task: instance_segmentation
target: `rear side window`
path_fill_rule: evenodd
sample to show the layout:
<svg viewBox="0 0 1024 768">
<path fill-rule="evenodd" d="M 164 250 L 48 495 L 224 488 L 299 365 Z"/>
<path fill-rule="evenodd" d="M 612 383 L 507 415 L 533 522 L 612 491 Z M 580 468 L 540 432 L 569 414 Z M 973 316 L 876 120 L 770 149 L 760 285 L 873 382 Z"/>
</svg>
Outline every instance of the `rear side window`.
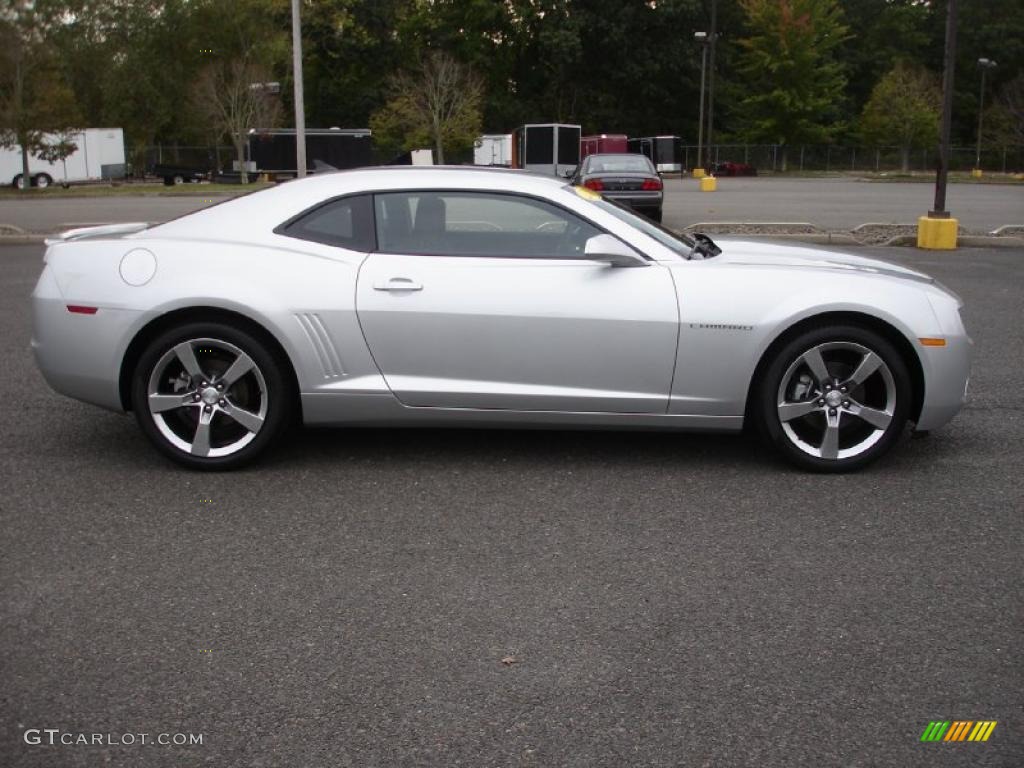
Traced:
<svg viewBox="0 0 1024 768">
<path fill-rule="evenodd" d="M 360 195 L 330 201 L 303 214 L 275 230 L 279 234 L 345 248 L 353 251 L 368 252 L 375 249 L 372 196 Z"/>
</svg>

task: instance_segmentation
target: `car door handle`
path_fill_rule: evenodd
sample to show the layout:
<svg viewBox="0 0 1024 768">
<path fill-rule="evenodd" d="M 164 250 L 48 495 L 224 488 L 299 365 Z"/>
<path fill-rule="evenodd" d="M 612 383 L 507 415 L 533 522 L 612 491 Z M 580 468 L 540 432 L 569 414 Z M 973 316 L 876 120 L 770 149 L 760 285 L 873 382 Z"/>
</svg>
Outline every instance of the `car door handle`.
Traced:
<svg viewBox="0 0 1024 768">
<path fill-rule="evenodd" d="M 375 283 L 373 287 L 375 290 L 384 291 L 420 291 L 424 287 L 419 283 L 408 278 L 400 277 L 392 277 L 386 281 Z"/>
</svg>

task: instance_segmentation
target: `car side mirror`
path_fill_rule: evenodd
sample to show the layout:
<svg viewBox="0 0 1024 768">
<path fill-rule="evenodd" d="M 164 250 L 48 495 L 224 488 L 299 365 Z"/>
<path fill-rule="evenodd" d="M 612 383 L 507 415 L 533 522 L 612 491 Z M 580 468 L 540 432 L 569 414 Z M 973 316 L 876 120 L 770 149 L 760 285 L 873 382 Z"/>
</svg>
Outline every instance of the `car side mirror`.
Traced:
<svg viewBox="0 0 1024 768">
<path fill-rule="evenodd" d="M 647 267 L 650 263 L 630 247 L 611 235 L 601 234 L 589 238 L 585 243 L 584 255 L 593 260 L 605 262 L 614 267 Z"/>
</svg>

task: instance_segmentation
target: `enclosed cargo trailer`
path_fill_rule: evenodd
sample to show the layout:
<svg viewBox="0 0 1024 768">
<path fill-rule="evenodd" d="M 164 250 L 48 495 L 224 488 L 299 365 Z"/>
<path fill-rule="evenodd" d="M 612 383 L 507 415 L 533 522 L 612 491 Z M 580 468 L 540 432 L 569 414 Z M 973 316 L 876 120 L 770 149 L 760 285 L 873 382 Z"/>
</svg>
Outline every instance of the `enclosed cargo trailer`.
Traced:
<svg viewBox="0 0 1024 768">
<path fill-rule="evenodd" d="M 652 162 L 659 172 L 680 172 L 684 169 L 682 160 L 683 154 L 681 137 L 674 136 L 659 136 L 636 138 L 629 138 L 628 143 L 629 151 L 646 155 Z"/>
<path fill-rule="evenodd" d="M 344 169 L 369 166 L 375 163 L 370 129 L 331 129 L 306 129 L 306 155 L 308 168 L 315 169 L 317 161 L 336 169 Z M 297 174 L 295 129 L 253 130 L 249 134 L 249 158 L 254 164 L 257 172 Z"/>
<path fill-rule="evenodd" d="M 63 161 L 48 163 L 29 154 L 29 173 L 32 186 L 46 187 L 54 183 L 69 184 L 87 181 L 95 181 L 124 178 L 126 172 L 123 130 L 119 128 L 89 128 L 80 131 L 63 134 L 45 134 L 43 140 L 47 143 L 56 143 L 62 136 L 76 145 L 76 150 Z M 9 149 L 0 149 L 0 183 L 20 187 L 23 171 L 21 147 L 16 145 Z"/>
<path fill-rule="evenodd" d="M 580 160 L 592 154 L 617 153 L 628 153 L 628 140 L 626 134 L 600 134 L 581 137 L 580 146 Z"/>
<path fill-rule="evenodd" d="M 566 124 L 528 124 L 516 129 L 513 135 L 513 150 L 512 167 L 525 169 L 540 173 L 565 177 L 571 175 L 580 162 L 580 146 L 581 126 Z"/>
</svg>

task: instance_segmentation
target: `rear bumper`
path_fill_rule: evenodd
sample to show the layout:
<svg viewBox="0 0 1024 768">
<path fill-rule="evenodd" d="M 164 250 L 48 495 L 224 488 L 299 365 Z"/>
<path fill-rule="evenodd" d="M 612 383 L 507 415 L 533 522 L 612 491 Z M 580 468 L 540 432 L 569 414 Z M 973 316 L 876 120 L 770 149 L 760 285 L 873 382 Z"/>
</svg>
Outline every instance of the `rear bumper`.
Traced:
<svg viewBox="0 0 1024 768">
<path fill-rule="evenodd" d="M 31 345 L 36 362 L 45 380 L 56 392 L 114 411 L 123 411 L 119 389 L 120 364 L 123 352 L 122 340 L 127 337 L 139 316 L 138 312 L 100 307 L 93 315 L 70 313 L 49 268 L 45 266 L 32 297 L 33 332 Z"/>
<path fill-rule="evenodd" d="M 629 206 L 635 209 L 649 211 L 661 210 L 663 203 L 663 192 L 623 191 L 604 191 L 601 196 Z"/>
</svg>

